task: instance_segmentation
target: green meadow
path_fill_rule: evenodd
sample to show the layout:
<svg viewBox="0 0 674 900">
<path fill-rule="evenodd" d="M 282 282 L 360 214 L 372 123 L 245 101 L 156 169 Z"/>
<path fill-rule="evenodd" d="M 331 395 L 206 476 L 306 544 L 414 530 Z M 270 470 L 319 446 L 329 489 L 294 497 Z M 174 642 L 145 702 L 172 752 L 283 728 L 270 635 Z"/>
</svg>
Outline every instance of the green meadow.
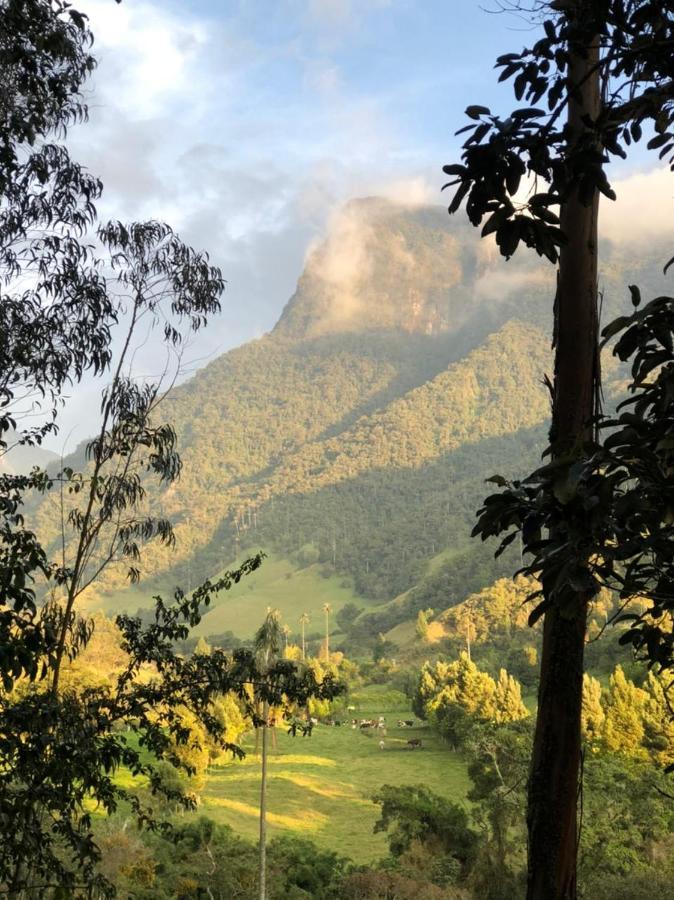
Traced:
<svg viewBox="0 0 674 900">
<path fill-rule="evenodd" d="M 372 704 L 349 714 L 364 718 L 386 716 L 388 728 L 383 751 L 379 746 L 380 736 L 352 729 L 350 724 L 334 727 L 318 724 L 310 737 L 290 737 L 280 728 L 276 730 L 276 749 L 270 749 L 268 772 L 268 838 L 285 834 L 307 837 L 324 849 L 331 849 L 360 863 L 370 862 L 387 854 L 386 835 L 372 833 L 379 809 L 371 799 L 382 784 L 421 784 L 459 803 L 465 803 L 470 784 L 465 763 L 424 726 L 397 729 L 396 720 L 414 718 L 411 712 L 385 708 Z M 201 812 L 252 840 L 257 840 L 259 821 L 260 757 L 254 753 L 254 741 L 251 736 L 243 743 L 248 754 L 243 761 L 231 761 L 211 767 L 202 796 Z M 409 738 L 421 738 L 422 748 L 412 750 L 406 745 Z"/>
<path fill-rule="evenodd" d="M 319 632 L 323 635 L 324 623 L 322 605 L 330 602 L 334 613 L 350 602 L 364 608 L 372 602 L 354 594 L 348 580 L 342 576 L 324 577 L 318 564 L 300 568 L 287 559 L 269 553 L 260 568 L 227 591 L 222 591 L 207 609 L 200 625 L 192 631 L 195 636 L 219 635 L 231 630 L 240 639 L 250 639 L 263 621 L 268 607 L 280 609 L 283 622 L 289 626 L 294 636 L 299 633 L 299 617 L 304 611 L 309 614 L 311 621 L 306 627 L 306 634 Z M 110 615 L 123 610 L 133 613 L 138 609 L 151 607 L 153 594 L 159 593 L 167 599 L 172 596 L 175 585 L 167 579 L 160 579 L 147 585 L 134 585 L 102 595 L 97 600 L 98 606 Z M 225 569 L 208 577 L 215 581 Z"/>
<path fill-rule="evenodd" d="M 281 611 L 283 623 L 288 625 L 295 636 L 299 631 L 298 621 L 303 612 L 307 612 L 311 621 L 306 627 L 307 634 L 318 632 L 323 633 L 324 623 L 322 608 L 324 603 L 330 603 L 334 614 L 347 603 L 352 602 L 361 607 L 369 602 L 354 594 L 347 580 L 342 577 L 324 577 L 318 564 L 299 569 L 286 559 L 270 554 L 260 568 L 227 591 L 220 594 L 193 633 L 205 637 L 231 631 L 240 638 L 251 638 L 264 619 L 268 607 L 277 608 Z"/>
</svg>

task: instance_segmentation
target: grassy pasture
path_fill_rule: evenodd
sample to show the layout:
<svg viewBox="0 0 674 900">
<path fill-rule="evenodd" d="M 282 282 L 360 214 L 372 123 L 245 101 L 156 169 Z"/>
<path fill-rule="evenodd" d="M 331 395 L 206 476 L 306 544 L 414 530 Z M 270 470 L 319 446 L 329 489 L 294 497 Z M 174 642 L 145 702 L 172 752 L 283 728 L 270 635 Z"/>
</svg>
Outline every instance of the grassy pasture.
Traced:
<svg viewBox="0 0 674 900">
<path fill-rule="evenodd" d="M 368 602 L 354 594 L 350 587 L 344 586 L 342 577 L 323 577 L 317 564 L 298 570 L 290 561 L 270 554 L 263 562 L 261 567 L 229 590 L 220 594 L 193 633 L 204 636 L 231 631 L 241 638 L 250 638 L 263 621 L 268 606 L 280 609 L 283 621 L 290 627 L 294 638 L 298 637 L 300 628 L 298 622 L 302 612 L 307 612 L 312 620 L 306 627 L 307 634 L 315 632 L 323 633 L 324 625 L 322 607 L 325 602 L 332 604 L 333 615 L 349 601 L 363 607 Z"/>
<path fill-rule="evenodd" d="M 324 626 L 322 607 L 325 602 L 332 604 L 333 614 L 350 601 L 361 607 L 372 605 L 370 601 L 355 595 L 342 576 L 325 578 L 321 573 L 319 564 L 300 569 L 288 560 L 270 553 L 260 568 L 227 591 L 222 591 L 206 611 L 201 623 L 192 634 L 206 637 L 230 631 L 243 640 L 251 638 L 264 619 L 267 607 L 280 608 L 284 622 L 290 627 L 296 640 L 299 635 L 298 617 L 306 611 L 312 620 L 306 627 L 306 633 L 323 632 Z M 160 592 L 166 600 L 172 596 L 175 585 L 168 579 L 152 582 L 152 587 L 141 584 L 97 596 L 91 608 L 100 608 L 110 616 L 123 610 L 133 613 L 138 609 L 152 607 L 152 595 Z M 216 580 L 221 573 L 209 574 L 210 580 Z M 336 631 L 334 617 L 331 626 Z M 235 568 L 235 563 L 227 568 Z"/>
<path fill-rule="evenodd" d="M 397 729 L 396 720 L 414 718 L 410 711 L 389 710 L 376 703 L 376 692 L 371 692 L 371 705 L 362 704 L 354 715 L 365 718 L 386 716 L 388 725 L 384 751 L 379 748 L 379 737 L 349 726 L 331 727 L 318 724 L 309 738 L 290 737 L 277 728 L 277 750 L 271 750 L 268 771 L 268 830 L 270 838 L 283 833 L 307 837 L 326 849 L 332 849 L 362 863 L 371 861 L 387 854 L 386 835 L 372 833 L 379 809 L 370 799 L 382 784 L 422 784 L 454 801 L 464 803 L 470 784 L 465 764 L 458 756 L 447 749 L 429 729 L 419 723 L 413 728 Z M 241 762 L 228 761 L 211 767 L 202 798 L 201 812 L 219 822 L 227 824 L 251 840 L 257 840 L 260 773 L 260 757 L 254 754 L 254 741 L 252 737 L 243 743 L 249 755 Z M 409 738 L 421 738 L 423 747 L 412 751 L 406 746 Z"/>
</svg>

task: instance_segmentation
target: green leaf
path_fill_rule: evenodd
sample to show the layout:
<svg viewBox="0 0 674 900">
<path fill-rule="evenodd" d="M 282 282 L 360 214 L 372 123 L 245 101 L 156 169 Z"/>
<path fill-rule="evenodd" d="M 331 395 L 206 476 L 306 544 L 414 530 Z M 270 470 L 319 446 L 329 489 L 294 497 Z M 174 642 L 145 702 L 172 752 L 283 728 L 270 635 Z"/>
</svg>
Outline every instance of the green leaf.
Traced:
<svg viewBox="0 0 674 900">
<path fill-rule="evenodd" d="M 601 333 L 604 343 L 611 339 L 615 335 L 632 322 L 632 316 L 622 316 L 615 319 L 604 328 Z"/>
<path fill-rule="evenodd" d="M 632 139 L 637 142 L 641 139 L 642 135 L 642 130 L 641 125 L 637 122 L 632 122 L 630 126 L 630 130 Z"/>
<path fill-rule="evenodd" d="M 490 115 L 490 109 L 484 106 L 478 105 L 471 105 L 466 108 L 465 113 L 469 118 L 477 120 L 483 115 Z"/>
<path fill-rule="evenodd" d="M 546 112 L 539 108 L 532 107 L 515 110 L 512 114 L 512 118 L 521 119 L 538 118 L 546 115 Z"/>
<path fill-rule="evenodd" d="M 463 200 L 470 189 L 471 184 L 468 180 L 459 187 L 452 200 L 448 208 L 448 212 L 451 214 L 455 213 L 460 207 Z"/>
<path fill-rule="evenodd" d="M 475 130 L 472 136 L 467 140 L 466 145 L 471 144 L 479 144 L 492 128 L 491 124 L 487 122 L 479 125 Z"/>
<path fill-rule="evenodd" d="M 530 614 L 528 618 L 528 623 L 529 627 L 533 627 L 536 623 L 545 613 L 551 605 L 551 602 L 547 599 L 545 599 L 535 607 L 535 608 Z"/>
<path fill-rule="evenodd" d="M 442 170 L 446 174 L 451 176 L 455 175 L 459 176 L 464 174 L 468 171 L 465 166 L 456 164 L 450 165 L 444 165 Z"/>
<path fill-rule="evenodd" d="M 484 237 L 496 231 L 508 218 L 511 212 L 510 208 L 504 206 L 499 209 L 488 219 L 481 232 L 481 236 Z"/>
<path fill-rule="evenodd" d="M 647 144 L 647 149 L 656 149 L 662 146 L 671 140 L 671 136 L 668 132 L 663 134 L 659 134 L 653 137 Z"/>
</svg>

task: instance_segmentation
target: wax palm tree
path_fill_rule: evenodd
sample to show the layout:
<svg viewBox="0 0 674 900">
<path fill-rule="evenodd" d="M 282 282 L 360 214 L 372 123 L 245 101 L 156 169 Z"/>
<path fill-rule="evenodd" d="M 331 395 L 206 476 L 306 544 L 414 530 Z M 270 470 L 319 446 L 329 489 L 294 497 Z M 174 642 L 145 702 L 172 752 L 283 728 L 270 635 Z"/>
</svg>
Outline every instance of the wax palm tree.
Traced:
<svg viewBox="0 0 674 900">
<path fill-rule="evenodd" d="M 306 656 L 305 649 L 305 627 L 310 621 L 309 615 L 304 611 L 299 618 L 299 622 L 301 626 L 301 640 L 302 656 L 302 660 L 305 660 Z"/>
<path fill-rule="evenodd" d="M 323 604 L 323 611 L 325 615 L 325 631 L 326 635 L 325 642 L 325 656 L 326 662 L 329 662 L 330 657 L 329 648 L 329 616 L 332 611 L 331 605 L 327 602 Z"/>
<path fill-rule="evenodd" d="M 282 627 L 282 632 L 284 640 L 284 647 L 285 655 L 287 658 L 288 644 L 288 640 L 290 633 L 290 627 L 285 623 Z"/>
<path fill-rule="evenodd" d="M 268 608 L 266 618 L 256 634 L 254 640 L 254 648 L 260 672 L 263 677 L 280 657 L 281 651 L 282 628 L 280 622 L 280 610 Z M 262 708 L 262 757 L 260 799 L 259 860 L 259 900 L 267 900 L 266 885 L 266 801 L 267 779 L 267 736 L 269 720 L 269 701 L 264 698 Z"/>
</svg>

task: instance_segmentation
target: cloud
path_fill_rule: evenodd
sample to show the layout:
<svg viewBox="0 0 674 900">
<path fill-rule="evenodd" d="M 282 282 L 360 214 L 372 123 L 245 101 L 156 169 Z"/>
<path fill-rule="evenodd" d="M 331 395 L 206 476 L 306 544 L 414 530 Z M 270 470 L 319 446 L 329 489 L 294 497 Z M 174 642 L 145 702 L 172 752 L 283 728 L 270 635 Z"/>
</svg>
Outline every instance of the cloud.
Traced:
<svg viewBox="0 0 674 900">
<path fill-rule="evenodd" d="M 341 28 L 352 27 L 359 18 L 374 10 L 386 8 L 390 5 L 390 0 L 308 0 L 307 10 L 311 20 L 322 27 L 333 29 L 336 27 Z"/>
<path fill-rule="evenodd" d="M 383 199 L 381 203 L 375 200 L 341 203 L 335 208 L 326 223 L 325 234 L 313 240 L 307 250 L 305 265 L 309 276 L 321 284 L 328 298 L 323 325 L 329 329 L 346 324 L 360 317 L 368 300 L 367 292 L 363 288 L 372 277 L 375 267 L 373 252 L 380 240 L 378 232 L 378 219 L 383 211 L 385 218 L 388 212 L 388 201 L 398 206 L 416 207 L 430 203 L 434 194 L 431 187 L 422 176 L 407 178 L 395 178 L 389 181 L 371 184 L 367 193 Z M 404 284 L 413 282 L 417 259 L 402 234 L 393 233 L 386 229 L 386 252 L 390 263 Z"/>
<path fill-rule="evenodd" d="M 370 276 L 372 269 L 372 262 L 369 250 L 375 235 L 372 223 L 363 212 L 361 205 L 352 203 L 334 214 L 328 224 L 328 238 L 324 242 L 311 244 L 307 253 L 306 272 L 313 282 L 321 285 L 326 301 L 322 326 L 329 330 L 339 325 L 344 325 L 358 318 L 363 308 L 364 298 L 361 288 L 362 282 Z"/>
<path fill-rule="evenodd" d="M 418 176 L 400 177 L 391 179 L 375 186 L 375 193 L 386 198 L 399 205 L 412 207 L 438 203 L 438 192 L 437 187 L 431 185 L 425 176 L 417 175 Z"/>
<path fill-rule="evenodd" d="M 499 301 L 507 299 L 515 294 L 532 290 L 549 288 L 553 283 L 553 273 L 550 268 L 541 266 L 531 271 L 524 271 L 519 267 L 506 269 L 504 262 L 501 258 L 495 267 L 483 272 L 475 281 L 473 285 L 473 291 L 476 297 L 482 300 Z"/>
<path fill-rule="evenodd" d="M 601 237 L 620 243 L 651 242 L 654 238 L 665 237 L 674 231 L 674 178 L 669 168 L 664 167 L 635 172 L 610 179 L 617 196 L 616 202 L 602 197 L 600 204 L 599 230 Z M 532 178 L 524 178 L 514 199 L 518 202 L 525 202 L 529 195 L 544 188 Z"/>
<path fill-rule="evenodd" d="M 80 6 L 89 17 L 95 36 L 95 52 L 106 75 L 95 82 L 99 100 L 127 110 L 133 109 L 136 118 L 151 118 L 161 114 L 180 94 L 193 96 L 195 85 L 193 81 L 195 71 L 209 39 L 207 23 L 186 16 L 178 17 L 150 3 L 113 5 L 105 0 L 83 0 Z"/>
<path fill-rule="evenodd" d="M 600 232 L 602 236 L 619 243 L 636 243 L 649 242 L 656 238 L 662 238 L 674 234 L 674 178 L 669 168 L 660 168 L 632 174 L 615 181 L 613 185 L 617 195 L 617 202 L 603 200 L 600 209 Z"/>
</svg>

